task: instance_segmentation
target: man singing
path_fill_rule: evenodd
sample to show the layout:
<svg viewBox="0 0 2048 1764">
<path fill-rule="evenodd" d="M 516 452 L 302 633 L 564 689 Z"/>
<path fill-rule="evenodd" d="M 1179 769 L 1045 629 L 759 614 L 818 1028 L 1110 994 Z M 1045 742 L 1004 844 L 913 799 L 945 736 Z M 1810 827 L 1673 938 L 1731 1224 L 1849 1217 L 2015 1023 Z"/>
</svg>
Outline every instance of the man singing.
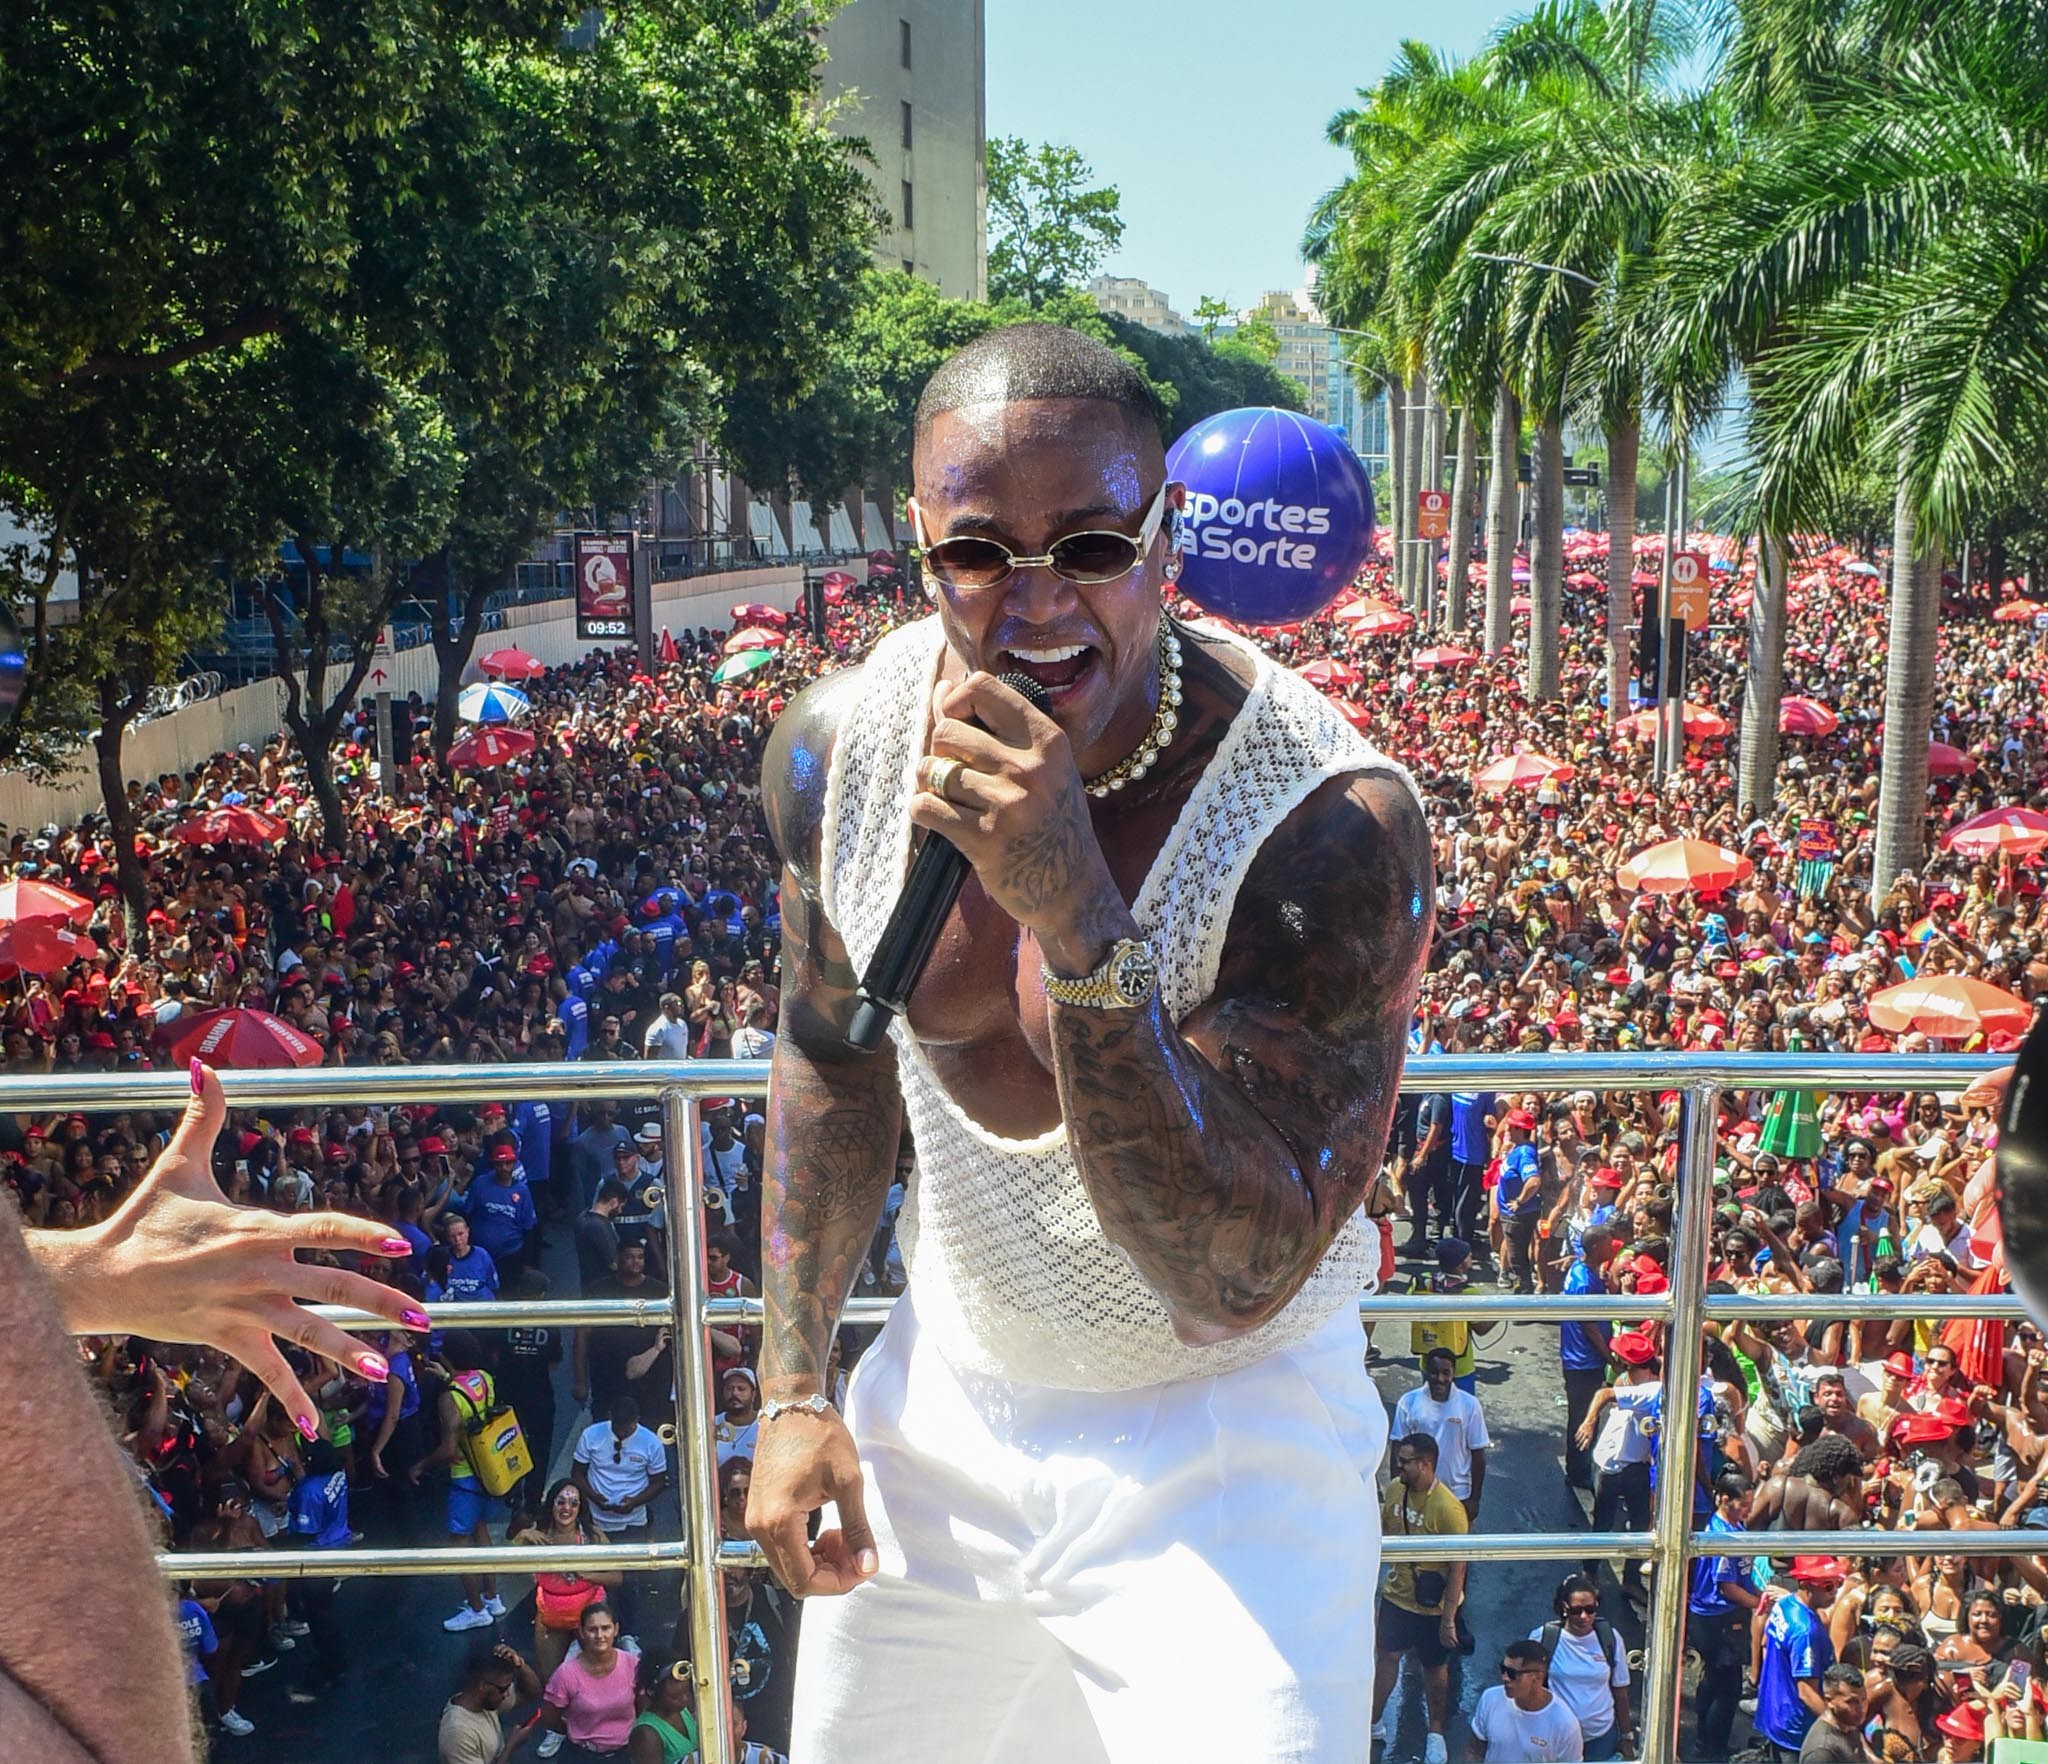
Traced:
<svg viewBox="0 0 2048 1764">
<path fill-rule="evenodd" d="M 1385 1146 L 1432 917 L 1431 852 L 1414 787 L 1311 690 L 1241 640 L 1180 627 L 1162 615 L 1162 588 L 1179 574 L 1180 503 L 1146 387 L 1118 355 L 1070 330 L 1037 323 L 998 330 L 957 353 L 932 377 L 916 412 L 914 520 L 935 611 L 789 706 L 764 762 L 766 812 L 784 859 L 784 972 L 765 1165 L 763 1402 L 747 1520 L 782 1582 L 814 1602 L 801 1644 L 792 1756 L 808 1764 L 932 1757 L 1141 1761 L 1231 1752 L 1315 1764 L 1367 1757 L 1378 1523 L 1372 1480 L 1387 1422 L 1363 1367 L 1356 1298 L 1377 1277 L 1377 1242 L 1355 1210 Z M 917 828 L 951 838 L 973 868 L 893 1044 L 868 1057 L 845 1046 L 859 976 L 893 907 Z M 825 1385 L 834 1325 L 878 1223 L 907 1113 L 918 1171 L 899 1224 L 910 1286 L 836 1413 Z M 1041 711 L 996 679 L 1015 669 L 1044 688 Z M 807 1515 L 831 1502 L 837 1520 L 807 1545 Z"/>
</svg>

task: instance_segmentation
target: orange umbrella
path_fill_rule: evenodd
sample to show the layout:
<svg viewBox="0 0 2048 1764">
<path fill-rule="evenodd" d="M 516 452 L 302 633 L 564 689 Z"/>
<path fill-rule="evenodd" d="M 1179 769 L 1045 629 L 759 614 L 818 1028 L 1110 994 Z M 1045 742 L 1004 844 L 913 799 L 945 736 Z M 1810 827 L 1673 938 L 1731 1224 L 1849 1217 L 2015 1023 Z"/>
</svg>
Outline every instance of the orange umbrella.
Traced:
<svg viewBox="0 0 2048 1764">
<path fill-rule="evenodd" d="M 1928 770 L 1932 777 L 1959 777 L 1977 769 L 1977 759 L 1947 743 L 1930 740 L 1928 748 Z"/>
<path fill-rule="evenodd" d="M 1324 689 L 1362 684 L 1364 675 L 1350 664 L 1335 658 L 1318 658 L 1297 670 L 1300 677 L 1311 684 Z"/>
<path fill-rule="evenodd" d="M 1650 846 L 1627 861 L 1616 874 L 1623 888 L 1652 893 L 1719 893 L 1751 876 L 1754 864 L 1738 853 L 1708 841 L 1678 838 Z"/>
<path fill-rule="evenodd" d="M 12 923 L 27 920 L 56 918 L 82 927 L 93 914 L 93 902 L 60 886 L 33 880 L 10 879 L 0 884 L 0 923 Z"/>
<path fill-rule="evenodd" d="M 1794 696 L 1783 700 L 1780 707 L 1779 720 L 1781 733 L 1808 736 L 1823 736 L 1832 732 L 1839 726 L 1839 716 L 1828 707 L 1808 698 Z"/>
<path fill-rule="evenodd" d="M 1972 857 L 1993 858 L 2005 852 L 2017 857 L 2048 849 L 2048 814 L 2025 808 L 2003 807 L 1978 815 L 1944 834 L 1939 842 L 1942 850 L 1959 850 Z"/>
<path fill-rule="evenodd" d="M 1417 668 L 1457 667 L 1470 665 L 1482 659 L 1477 653 L 1454 645 L 1431 647 L 1418 652 L 1412 659 Z"/>
<path fill-rule="evenodd" d="M 1729 730 L 1728 722 L 1711 708 L 1687 701 L 1682 712 L 1684 734 L 1687 739 L 1710 739 L 1725 736 Z M 1653 708 L 1634 713 L 1616 725 L 1617 731 L 1630 734 L 1639 739 L 1650 740 L 1655 738 L 1658 712 Z"/>
<path fill-rule="evenodd" d="M 2048 606 L 2024 597 L 2018 597 L 2003 603 L 1994 610 L 1992 617 L 2000 622 L 2030 622 L 2038 615 L 2048 611 Z"/>
<path fill-rule="evenodd" d="M 478 666 L 484 673 L 507 679 L 532 679 L 546 673 L 546 665 L 534 656 L 514 646 L 493 651 L 482 658 Z"/>
<path fill-rule="evenodd" d="M 1891 1033 L 1915 1031 L 1947 1039 L 1966 1039 L 1979 1031 L 2024 1033 L 2034 1022 L 2034 1011 L 2026 1001 L 2000 987 L 1961 975 L 1941 974 L 1911 980 L 1876 993 L 1869 1001 L 1868 1016 L 1873 1025 Z"/>
<path fill-rule="evenodd" d="M 1473 777 L 1473 788 L 1485 794 L 1503 794 L 1514 789 L 1537 789 L 1546 782 L 1562 782 L 1570 779 L 1576 770 L 1572 765 L 1535 753 L 1517 753 L 1494 761 L 1481 768 Z"/>
<path fill-rule="evenodd" d="M 178 1062 L 198 1058 L 211 1065 L 235 1068 L 318 1066 L 325 1056 L 320 1046 L 292 1025 L 264 1011 L 244 1007 L 202 1012 L 174 1036 L 170 1050 Z"/>
<path fill-rule="evenodd" d="M 210 810 L 177 825 L 173 830 L 173 836 L 188 845 L 232 844 L 271 845 L 281 842 L 289 831 L 286 822 L 243 805 L 231 805 Z"/>
<path fill-rule="evenodd" d="M 503 764 L 510 759 L 535 751 L 536 736 L 530 731 L 503 725 L 491 725 L 478 728 L 451 746 L 448 757 L 449 766 L 458 769 L 489 769 Z"/>
</svg>

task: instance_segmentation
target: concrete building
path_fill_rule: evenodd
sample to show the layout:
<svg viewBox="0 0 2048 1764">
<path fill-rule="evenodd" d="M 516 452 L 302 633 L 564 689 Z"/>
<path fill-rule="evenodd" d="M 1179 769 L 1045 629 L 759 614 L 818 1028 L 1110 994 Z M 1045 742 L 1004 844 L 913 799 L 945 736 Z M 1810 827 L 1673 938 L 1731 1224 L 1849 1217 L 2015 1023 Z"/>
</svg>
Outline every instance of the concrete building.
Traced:
<svg viewBox="0 0 2048 1764">
<path fill-rule="evenodd" d="M 1186 337 L 1193 329 L 1171 306 L 1166 294 L 1139 278 L 1098 275 L 1089 282 L 1088 292 L 1097 310 L 1125 318 L 1168 337 Z"/>
<path fill-rule="evenodd" d="M 952 298 L 986 298 L 985 53 L 984 0 L 849 0 L 822 29 L 828 57 L 822 70 L 822 93 L 832 128 L 865 141 L 874 161 L 868 168 L 884 220 L 875 244 L 876 262 L 925 277 Z"/>
<path fill-rule="evenodd" d="M 1272 291 L 1240 316 L 1244 321 L 1263 320 L 1277 332 L 1280 348 L 1274 364 L 1277 371 L 1301 388 L 1307 413 L 1329 424 L 1340 420 L 1332 414 L 1332 349 L 1338 340 L 1303 292 Z"/>
</svg>

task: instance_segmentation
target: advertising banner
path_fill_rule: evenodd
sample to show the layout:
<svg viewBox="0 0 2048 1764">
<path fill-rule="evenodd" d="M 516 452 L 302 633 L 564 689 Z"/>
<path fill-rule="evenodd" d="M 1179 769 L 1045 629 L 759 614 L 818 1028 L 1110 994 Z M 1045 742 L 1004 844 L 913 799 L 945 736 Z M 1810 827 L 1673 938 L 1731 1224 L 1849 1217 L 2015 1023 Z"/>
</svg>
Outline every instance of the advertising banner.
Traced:
<svg viewBox="0 0 2048 1764">
<path fill-rule="evenodd" d="M 579 534 L 575 540 L 577 631 L 578 640 L 609 643 L 630 642 L 635 638 L 632 571 L 632 537 L 628 534 Z"/>
</svg>

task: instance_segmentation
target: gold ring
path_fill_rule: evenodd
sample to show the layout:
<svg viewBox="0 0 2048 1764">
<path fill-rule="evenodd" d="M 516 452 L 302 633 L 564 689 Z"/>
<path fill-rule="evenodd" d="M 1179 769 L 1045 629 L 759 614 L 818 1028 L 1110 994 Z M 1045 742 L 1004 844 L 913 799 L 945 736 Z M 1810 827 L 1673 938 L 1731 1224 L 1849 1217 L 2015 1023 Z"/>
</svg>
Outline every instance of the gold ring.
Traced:
<svg viewBox="0 0 2048 1764">
<path fill-rule="evenodd" d="M 941 757 L 932 762 L 929 775 L 929 787 L 932 793 L 950 801 L 954 801 L 950 788 L 957 775 L 965 769 L 964 762 L 952 757 Z"/>
</svg>

